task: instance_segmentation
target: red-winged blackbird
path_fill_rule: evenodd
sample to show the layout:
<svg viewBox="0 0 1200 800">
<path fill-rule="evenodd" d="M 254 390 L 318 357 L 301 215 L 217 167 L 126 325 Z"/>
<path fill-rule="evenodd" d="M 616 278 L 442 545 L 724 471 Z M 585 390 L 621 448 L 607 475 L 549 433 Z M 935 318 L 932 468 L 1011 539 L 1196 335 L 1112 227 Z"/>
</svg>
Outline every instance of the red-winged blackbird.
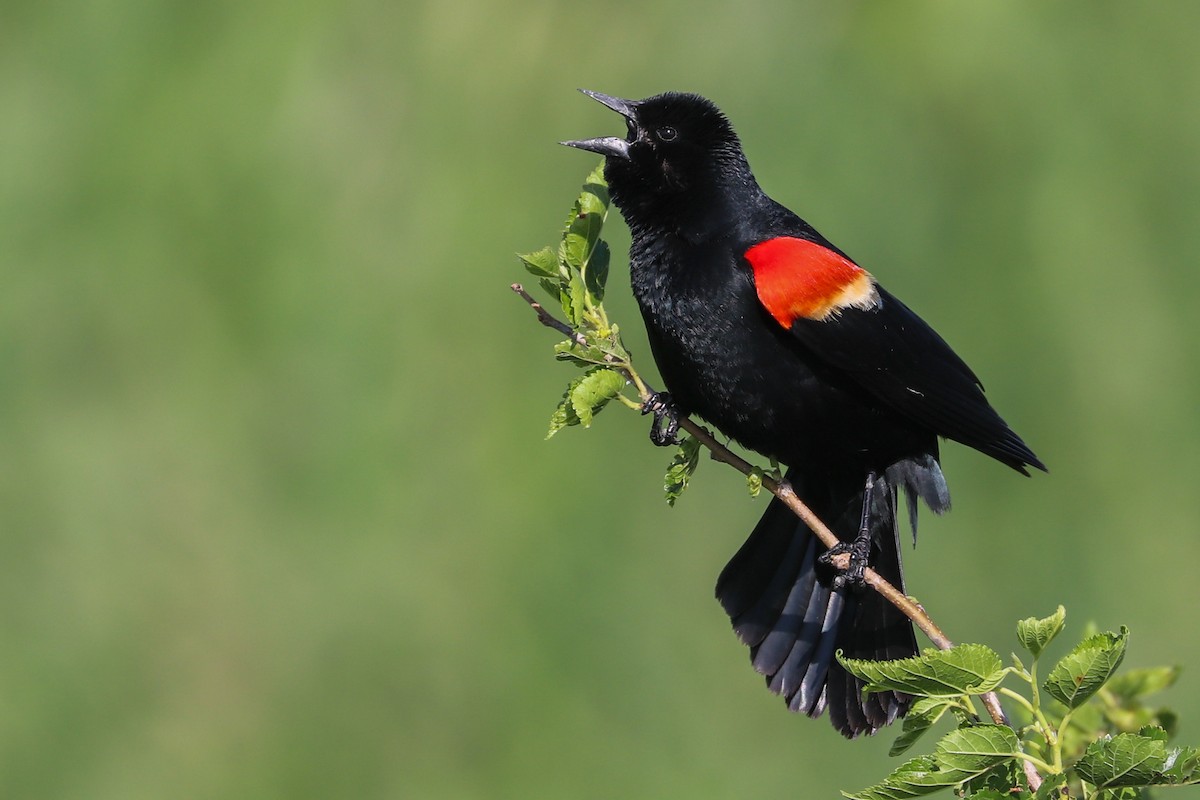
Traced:
<svg viewBox="0 0 1200 800">
<path fill-rule="evenodd" d="M 835 575 L 822 545 L 779 501 L 773 499 L 759 523 L 719 577 L 716 593 L 758 671 L 793 710 L 815 717 L 828 708 L 833 726 L 848 737 L 872 732 L 907 712 L 909 697 L 883 692 L 862 698 L 860 682 L 844 671 L 832 656 L 840 648 L 850 658 L 897 659 L 917 653 L 911 622 L 873 591 L 860 591 L 865 562 L 901 588 L 897 489 L 904 488 L 915 541 L 917 497 L 939 514 L 949 508 L 949 492 L 938 461 L 938 436 L 964 443 L 1021 472 L 1045 466 L 990 406 L 975 375 L 934 330 L 801 218 L 767 196 L 758 185 L 728 119 L 707 99 L 673 92 L 633 102 L 584 91 L 627 120 L 628 136 L 563 142 L 605 156 L 609 191 L 631 230 L 631 281 L 666 390 L 646 406 L 656 416 L 650 435 L 659 445 L 672 442 L 679 414 L 697 414 L 743 445 L 788 465 L 787 476 L 804 502 L 836 532 L 853 559 L 848 575 Z"/>
</svg>

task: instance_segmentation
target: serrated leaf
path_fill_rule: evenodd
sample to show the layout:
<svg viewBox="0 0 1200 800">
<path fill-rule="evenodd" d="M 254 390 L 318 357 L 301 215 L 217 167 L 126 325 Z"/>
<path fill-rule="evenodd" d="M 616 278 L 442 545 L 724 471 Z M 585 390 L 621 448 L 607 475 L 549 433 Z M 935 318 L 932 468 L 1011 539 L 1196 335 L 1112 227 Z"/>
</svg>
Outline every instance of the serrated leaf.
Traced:
<svg viewBox="0 0 1200 800">
<path fill-rule="evenodd" d="M 866 683 L 865 691 L 871 692 L 893 690 L 921 697 L 954 697 L 964 694 L 981 694 L 992 690 L 1000 683 L 1006 673 L 997 654 L 988 647 L 978 644 L 963 644 L 948 650 L 925 649 L 918 657 L 888 661 L 869 661 L 843 658 L 838 652 L 838 660 L 851 673 Z"/>
<path fill-rule="evenodd" d="M 552 415 L 549 428 L 546 439 L 553 437 L 556 433 L 566 427 L 578 425 L 580 421 L 577 415 L 575 414 L 568 401 L 565 399 L 561 401 Z"/>
<path fill-rule="evenodd" d="M 585 289 L 581 279 L 574 275 L 570 280 L 561 283 L 558 290 L 561 307 L 568 320 L 574 328 L 578 328 L 583 321 L 586 308 L 585 303 Z"/>
<path fill-rule="evenodd" d="M 1169 738 L 1168 732 L 1160 727 L 1156 726 L 1145 726 L 1135 733 L 1146 738 L 1167 742 Z"/>
<path fill-rule="evenodd" d="M 1166 767 L 1167 749 L 1163 740 L 1127 733 L 1093 742 L 1073 768 L 1083 779 L 1099 789 L 1115 787 L 1138 787 L 1152 785 Z"/>
<path fill-rule="evenodd" d="M 567 339 L 555 345 L 555 359 L 562 361 L 567 361 L 582 367 L 588 368 L 605 362 L 606 353 L 599 347 L 590 343 L 586 346 L 582 346 L 573 339 Z"/>
<path fill-rule="evenodd" d="M 943 769 L 954 770 L 975 775 L 984 773 L 1003 762 L 1012 759 L 1019 748 L 1019 741 L 1016 732 L 1004 725 L 980 725 L 956 729 L 943 736 L 935 748 L 934 757 Z"/>
<path fill-rule="evenodd" d="M 613 398 L 619 393 L 626 383 L 625 377 L 615 370 L 605 367 L 594 367 L 579 379 L 570 392 L 570 403 L 581 424 L 585 427 L 590 427 L 594 416 Z"/>
<path fill-rule="evenodd" d="M 1141 668 L 1129 669 L 1114 677 L 1107 684 L 1107 690 L 1122 700 L 1131 701 L 1162 690 L 1173 685 L 1178 677 L 1180 670 L 1178 666 L 1165 666 L 1163 667 Z"/>
<path fill-rule="evenodd" d="M 548 278 L 557 278 L 559 274 L 559 263 L 556 255 L 549 245 L 535 252 L 523 254 L 518 254 L 518 258 L 522 261 L 526 269 L 531 273 L 538 276 Z"/>
<path fill-rule="evenodd" d="M 1045 648 L 1063 629 L 1065 622 L 1065 608 L 1060 604 L 1056 612 L 1048 617 L 1040 619 L 1032 617 L 1019 621 L 1017 625 L 1017 637 L 1023 647 L 1031 653 L 1035 658 L 1039 657 Z"/>
<path fill-rule="evenodd" d="M 1014 800 L 1021 795 L 1015 795 L 1010 792 L 1006 793 L 993 789 L 988 788 L 971 794 L 964 797 L 963 800 Z"/>
<path fill-rule="evenodd" d="M 687 487 L 699 463 L 700 442 L 689 434 L 685 434 L 677 448 L 672 460 L 667 469 L 664 481 L 664 487 L 668 504 L 672 507 Z"/>
<path fill-rule="evenodd" d="M 574 378 L 568 385 L 558 405 L 552 415 L 546 439 L 549 439 L 564 428 L 581 424 L 570 400 L 570 396 L 582 378 Z"/>
<path fill-rule="evenodd" d="M 1025 787 L 1026 779 L 1019 762 L 1014 758 L 1009 758 L 994 768 L 962 784 L 961 792 L 969 796 L 975 796 L 971 793 L 998 792 L 1008 800 L 1031 800 L 1031 795 Z"/>
<path fill-rule="evenodd" d="M 904 763 L 880 783 L 857 792 L 842 794 L 852 800 L 900 800 L 922 796 L 944 788 L 953 787 L 977 777 L 1010 760 L 1017 744 L 1015 733 L 1004 726 L 980 726 L 972 728 L 962 728 L 947 734 L 938 744 L 933 756 L 921 756 Z"/>
<path fill-rule="evenodd" d="M 855 792 L 842 792 L 843 796 L 852 800 L 904 800 L 929 794 L 944 788 L 955 786 L 960 782 L 952 776 L 943 774 L 930 756 L 920 756 L 904 763 L 878 784 Z"/>
<path fill-rule="evenodd" d="M 1084 640 L 1074 650 L 1055 665 L 1043 685 L 1046 692 L 1069 708 L 1075 708 L 1083 704 L 1111 678 L 1123 659 L 1129 631 L 1123 626 L 1118 634 L 1106 633 L 1097 634 Z"/>
<path fill-rule="evenodd" d="M 935 724 L 940 720 L 950 706 L 952 702 L 942 698 L 923 697 L 914 702 L 903 720 L 902 731 L 893 743 L 889 751 L 889 756 L 894 757 L 901 755 L 909 749 Z"/>
</svg>

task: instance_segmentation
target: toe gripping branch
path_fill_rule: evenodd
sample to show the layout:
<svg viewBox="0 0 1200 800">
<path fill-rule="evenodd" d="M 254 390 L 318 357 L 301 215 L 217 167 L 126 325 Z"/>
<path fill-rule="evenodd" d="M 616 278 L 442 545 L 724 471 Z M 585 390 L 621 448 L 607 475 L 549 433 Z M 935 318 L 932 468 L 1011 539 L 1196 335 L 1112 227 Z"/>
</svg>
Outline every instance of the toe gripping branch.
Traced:
<svg viewBox="0 0 1200 800">
<path fill-rule="evenodd" d="M 851 542 L 841 542 L 818 557 L 818 562 L 834 569 L 833 558 L 842 555 L 849 555 L 849 563 L 845 571 L 840 571 L 833 579 L 831 587 L 835 590 L 861 591 L 865 586 L 865 571 L 869 563 L 872 542 L 871 538 L 870 515 L 873 488 L 877 477 L 872 471 L 867 478 L 864 490 L 860 526 L 858 533 Z"/>
<path fill-rule="evenodd" d="M 671 446 L 680 443 L 676 435 L 680 426 L 679 411 L 676 405 L 667 392 L 654 392 L 642 403 L 642 415 L 653 414 L 653 420 L 649 433 L 649 437 L 653 444 L 660 447 Z"/>
</svg>

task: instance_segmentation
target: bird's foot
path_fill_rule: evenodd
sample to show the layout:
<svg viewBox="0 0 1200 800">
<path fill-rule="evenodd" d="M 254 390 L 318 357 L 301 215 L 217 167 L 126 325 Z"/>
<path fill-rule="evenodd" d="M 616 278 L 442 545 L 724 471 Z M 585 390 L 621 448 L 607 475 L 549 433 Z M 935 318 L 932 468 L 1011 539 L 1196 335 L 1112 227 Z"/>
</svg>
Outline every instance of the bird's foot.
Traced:
<svg viewBox="0 0 1200 800">
<path fill-rule="evenodd" d="M 848 590 L 854 592 L 860 591 L 866 586 L 865 573 L 868 564 L 871 547 L 870 531 L 862 531 L 853 541 L 840 543 L 817 558 L 822 565 L 837 568 L 833 563 L 834 558 L 841 555 L 849 555 L 848 566 L 833 578 L 832 587 L 835 591 Z"/>
<path fill-rule="evenodd" d="M 667 392 L 655 392 L 642 404 L 642 415 L 653 414 L 653 421 L 648 435 L 653 444 L 662 447 L 674 445 L 680 443 L 676 436 L 680 426 L 679 413 L 676 405 Z"/>
</svg>

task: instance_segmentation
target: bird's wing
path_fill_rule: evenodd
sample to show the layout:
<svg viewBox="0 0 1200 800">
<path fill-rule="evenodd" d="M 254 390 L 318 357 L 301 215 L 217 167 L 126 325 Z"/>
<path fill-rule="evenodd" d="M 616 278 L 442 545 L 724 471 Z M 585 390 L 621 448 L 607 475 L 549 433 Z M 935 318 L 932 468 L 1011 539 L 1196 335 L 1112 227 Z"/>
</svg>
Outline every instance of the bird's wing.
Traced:
<svg viewBox="0 0 1200 800">
<path fill-rule="evenodd" d="M 808 239 L 784 236 L 766 240 L 749 248 L 743 256 L 752 269 L 758 298 L 765 310 L 816 358 L 851 377 L 868 392 L 906 418 L 945 437 L 973 447 L 1025 473 L 1024 465 L 1046 468 L 987 402 L 978 378 L 935 331 L 905 305 L 877 285 L 869 273 L 838 252 Z"/>
</svg>

